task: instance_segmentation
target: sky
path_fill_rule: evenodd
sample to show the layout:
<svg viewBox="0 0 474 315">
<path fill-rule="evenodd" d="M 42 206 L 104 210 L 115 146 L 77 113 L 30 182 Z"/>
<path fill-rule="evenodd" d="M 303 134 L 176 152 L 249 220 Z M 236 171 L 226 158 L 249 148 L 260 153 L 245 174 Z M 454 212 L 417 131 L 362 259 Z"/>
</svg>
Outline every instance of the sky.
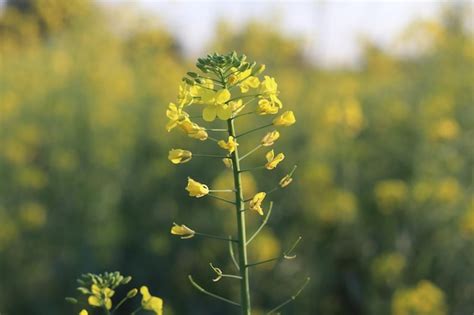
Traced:
<svg viewBox="0 0 474 315">
<path fill-rule="evenodd" d="M 287 0 L 240 0 L 236 1 L 224 0 L 95 0 L 105 7 L 124 6 L 153 15 L 177 37 L 188 56 L 194 58 L 208 53 L 208 47 L 216 31 L 216 26 L 221 19 L 227 21 L 234 29 L 239 30 L 252 20 L 263 21 L 290 36 L 294 36 L 302 40 L 306 55 L 318 64 L 332 66 L 356 64 L 360 53 L 361 39 L 369 39 L 384 47 L 390 47 L 405 28 L 414 20 L 436 18 L 439 14 L 440 8 L 450 1 L 434 0 Z M 5 0 L 0 0 L 1 7 Z"/>
<path fill-rule="evenodd" d="M 237 30 L 241 28 L 250 20 L 258 20 L 275 24 L 274 27 L 291 36 L 297 36 L 303 40 L 306 54 L 318 63 L 332 66 L 354 64 L 359 56 L 361 38 L 368 38 L 383 46 L 389 46 L 404 29 L 414 20 L 437 17 L 443 1 L 428 1 L 374 0 L 356 1 L 352 0 L 338 1 L 307 1 L 289 0 L 285 1 L 255 0 L 228 1 L 142 0 L 98 0 L 105 5 L 125 4 L 133 6 L 152 14 L 156 14 L 172 33 L 179 39 L 187 54 L 192 58 L 207 53 L 207 48 L 213 36 L 218 21 L 224 19 Z"/>
</svg>

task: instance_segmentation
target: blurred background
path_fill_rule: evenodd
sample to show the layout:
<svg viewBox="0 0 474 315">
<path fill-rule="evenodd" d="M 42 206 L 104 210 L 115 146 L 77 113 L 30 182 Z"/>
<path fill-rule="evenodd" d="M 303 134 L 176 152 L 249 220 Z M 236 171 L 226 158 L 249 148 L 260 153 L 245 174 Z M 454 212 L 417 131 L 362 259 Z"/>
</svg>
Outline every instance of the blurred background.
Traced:
<svg viewBox="0 0 474 315">
<path fill-rule="evenodd" d="M 196 239 L 179 241 L 168 234 L 173 221 L 184 223 L 200 231 L 225 235 L 234 231 L 234 215 L 226 206 L 208 199 L 190 199 L 184 190 L 188 174 L 214 187 L 227 187 L 232 175 L 222 166 L 201 158 L 175 168 L 167 159 L 168 149 L 180 147 L 202 152 L 203 145 L 177 132 L 165 132 L 167 102 L 175 100 L 181 76 L 193 68 L 195 58 L 214 51 L 225 53 L 234 49 L 267 66 L 267 73 L 277 79 L 285 108 L 296 111 L 297 125 L 284 130 L 275 150 L 287 153 L 287 159 L 269 177 L 262 172 L 244 178 L 248 192 L 269 188 L 298 163 L 294 184 L 272 197 L 276 204 L 268 228 L 251 247 L 251 261 L 274 257 L 300 234 L 304 237 L 296 260 L 257 268 L 252 272 L 255 315 L 289 298 L 308 274 L 313 279 L 297 300 L 286 307 L 282 314 L 324 314 L 465 315 L 474 312 L 474 203 L 472 179 L 474 156 L 474 119 L 473 92 L 474 72 L 473 7 L 471 2 L 236 2 L 232 3 L 171 1 L 3 0 L 0 17 L 0 314 L 74 314 L 78 311 L 63 299 L 75 294 L 75 280 L 81 273 L 119 270 L 134 277 L 134 285 L 147 284 L 153 293 L 165 298 L 166 314 L 234 314 L 234 308 L 202 295 L 189 286 L 186 275 L 191 274 L 211 291 L 230 297 L 239 293 L 231 281 L 212 282 L 211 261 L 225 270 L 232 268 L 224 242 Z M 253 118 L 243 120 L 242 131 L 257 123 Z M 257 154 L 248 161 L 258 166 L 264 156 Z M 251 228 L 258 224 L 257 218 L 250 218 Z M 253 137 L 256 142 L 264 132 Z"/>
</svg>

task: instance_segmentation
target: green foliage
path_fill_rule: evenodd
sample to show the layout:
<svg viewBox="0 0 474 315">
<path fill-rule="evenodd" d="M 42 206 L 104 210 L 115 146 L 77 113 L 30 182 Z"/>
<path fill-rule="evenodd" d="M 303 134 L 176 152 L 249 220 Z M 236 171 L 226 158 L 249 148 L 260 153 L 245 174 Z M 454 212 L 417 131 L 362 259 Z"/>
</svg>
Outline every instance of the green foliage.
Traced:
<svg viewBox="0 0 474 315">
<path fill-rule="evenodd" d="M 232 312 L 232 306 L 204 302 L 188 285 L 186 274 L 210 274 L 206 261 L 225 268 L 228 254 L 219 244 L 195 238 L 184 245 L 168 235 L 173 219 L 180 223 L 192 213 L 193 223 L 218 235 L 232 234 L 232 211 L 201 211 L 218 205 L 212 200 L 196 203 L 185 197 L 184 184 L 189 173 L 223 188 L 231 179 L 222 167 L 209 169 L 198 159 L 177 169 L 171 168 L 166 154 L 181 134 L 164 135 L 166 105 L 176 94 L 176 87 L 188 65 L 173 37 L 165 30 L 144 26 L 142 22 L 127 25 L 119 37 L 115 24 L 131 14 L 117 11 L 113 24 L 102 10 L 86 1 L 34 1 L 41 10 L 5 8 L 0 21 L 0 312 L 10 314 L 70 314 L 70 305 L 64 304 L 63 295 L 75 291 L 73 280 L 80 273 L 119 270 L 146 284 L 166 302 L 165 314 L 223 314 Z M 322 69 L 306 61 L 299 42 L 255 22 L 239 33 L 220 31 L 212 47 L 221 52 L 245 51 L 250 59 L 265 62 L 281 88 L 280 100 L 296 111 L 299 122 L 278 141 L 276 150 L 288 152 L 298 164 L 297 179 L 275 203 L 285 211 L 274 209 L 270 224 L 274 229 L 261 234 L 263 240 L 252 242 L 252 261 L 271 258 L 301 233 L 306 236 L 300 246 L 299 264 L 262 265 L 251 284 L 259 297 L 254 304 L 270 307 L 285 298 L 289 287 L 296 288 L 300 285 L 287 280 L 307 269 L 312 279 L 303 298 L 287 306 L 287 314 L 390 314 L 401 315 L 408 309 L 421 309 L 412 299 L 429 294 L 431 306 L 442 305 L 450 315 L 472 313 L 474 289 L 474 220 L 472 170 L 474 165 L 472 88 L 474 61 L 472 33 L 465 29 L 467 18 L 461 11 L 448 8 L 438 21 L 420 22 L 411 25 L 400 44 L 420 49 L 404 56 L 367 44 L 358 69 Z M 248 195 L 256 194 L 255 182 L 272 187 L 264 172 L 243 176 Z M 210 281 L 204 286 L 218 289 L 225 297 L 237 294 L 232 287 Z M 280 179 L 291 166 L 283 163 L 284 168 L 275 170 Z M 250 115 L 243 125 L 251 129 L 256 123 Z M 270 272 L 276 275 L 277 286 L 266 281 Z M 251 156 L 248 163 L 262 162 Z M 249 221 L 250 227 L 257 226 L 258 221 Z M 422 37 L 424 45 L 416 45 Z"/>
</svg>

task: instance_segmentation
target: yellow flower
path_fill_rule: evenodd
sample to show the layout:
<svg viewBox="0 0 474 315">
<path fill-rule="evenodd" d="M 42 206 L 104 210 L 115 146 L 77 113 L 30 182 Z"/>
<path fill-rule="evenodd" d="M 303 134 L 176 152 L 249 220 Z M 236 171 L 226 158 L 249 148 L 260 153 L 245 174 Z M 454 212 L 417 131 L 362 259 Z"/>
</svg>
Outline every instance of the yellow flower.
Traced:
<svg viewBox="0 0 474 315">
<path fill-rule="evenodd" d="M 155 312 L 156 315 L 162 315 L 163 313 L 163 301 L 161 298 L 153 296 L 149 293 L 149 289 L 145 286 L 140 287 L 140 292 L 142 295 L 142 300 L 141 302 L 143 309 L 148 310 Z"/>
<path fill-rule="evenodd" d="M 193 101 L 193 97 L 190 92 L 191 88 L 189 85 L 184 82 L 182 82 L 179 87 L 178 99 L 178 103 L 180 106 L 181 107 L 191 105 L 191 104 Z"/>
<path fill-rule="evenodd" d="M 273 149 L 266 154 L 267 163 L 265 164 L 265 168 L 269 170 L 273 170 L 285 157 L 283 153 L 279 153 L 275 157 Z"/>
<path fill-rule="evenodd" d="M 265 115 L 270 114 L 272 115 L 278 113 L 279 108 L 278 106 L 274 106 L 269 100 L 265 99 L 261 99 L 260 101 L 259 99 L 257 113 L 261 115 Z"/>
<path fill-rule="evenodd" d="M 187 162 L 191 160 L 192 156 L 192 152 L 186 150 L 178 149 L 173 149 L 169 151 L 168 159 L 174 164 L 186 163 Z"/>
<path fill-rule="evenodd" d="M 221 120 L 225 120 L 229 119 L 232 115 L 232 107 L 225 103 L 230 99 L 231 95 L 228 89 L 222 89 L 216 92 L 209 91 L 202 100 L 204 104 L 207 104 L 203 111 L 203 120 L 210 122 L 215 120 L 216 116 Z"/>
<path fill-rule="evenodd" d="M 185 120 L 189 115 L 185 112 L 183 112 L 181 107 L 177 107 L 174 103 L 169 103 L 168 108 L 166 112 L 167 117 L 170 119 L 166 126 L 167 131 L 169 132 L 179 124 Z"/>
<path fill-rule="evenodd" d="M 233 166 L 232 160 L 229 158 L 223 158 L 222 160 L 224 164 L 227 168 L 232 168 Z"/>
<path fill-rule="evenodd" d="M 236 84 L 239 86 L 242 93 L 246 93 L 248 92 L 250 88 L 258 88 L 260 83 L 259 79 L 257 77 L 253 76 L 252 75 L 252 69 L 250 68 L 242 72 L 238 72 L 236 68 L 232 68 L 231 70 L 235 72 L 235 73 L 229 76 L 228 83 L 231 84 Z"/>
<path fill-rule="evenodd" d="M 88 302 L 91 306 L 100 307 L 104 306 L 109 310 L 111 309 L 112 305 L 111 297 L 113 296 L 115 292 L 111 289 L 107 287 L 101 289 L 98 285 L 94 284 L 91 287 L 92 295 L 89 296 L 88 301 Z"/>
<path fill-rule="evenodd" d="M 280 135 L 281 134 L 277 131 L 276 130 L 269 132 L 262 138 L 261 142 L 262 146 L 269 146 L 273 145 L 276 140 L 279 139 Z"/>
<path fill-rule="evenodd" d="M 263 210 L 261 206 L 261 205 L 263 201 L 266 196 L 266 193 L 264 192 L 260 192 L 254 195 L 254 196 L 250 202 L 249 207 L 250 205 L 250 209 L 256 211 L 258 214 L 263 215 Z"/>
<path fill-rule="evenodd" d="M 279 92 L 278 89 L 277 83 L 276 83 L 275 79 L 268 76 L 264 76 L 264 80 L 260 83 L 260 93 L 263 98 L 267 98 L 273 106 L 277 106 L 282 109 L 282 104 L 280 100 L 279 100 L 277 96 Z"/>
<path fill-rule="evenodd" d="M 282 115 L 278 117 L 273 120 L 273 125 L 278 126 L 289 126 L 293 125 L 296 121 L 294 114 L 292 111 L 287 111 L 282 114 Z"/>
<path fill-rule="evenodd" d="M 80 311 L 79 314 L 80 315 L 88 315 L 88 314 L 87 310 L 84 309 Z"/>
<path fill-rule="evenodd" d="M 218 141 L 218 145 L 222 148 L 228 150 L 230 154 L 231 153 L 234 152 L 236 147 L 238 146 L 238 144 L 232 136 L 229 136 L 228 139 L 227 143 L 223 140 Z"/>
<path fill-rule="evenodd" d="M 174 222 L 170 232 L 174 235 L 177 235 L 181 236 L 182 239 L 186 239 L 191 238 L 195 235 L 195 231 L 191 229 L 185 225 L 178 225 L 175 223 Z"/>
<path fill-rule="evenodd" d="M 238 99 L 238 100 L 229 102 L 229 106 L 230 106 L 233 113 L 233 115 L 235 115 L 242 111 L 245 107 L 245 106 L 242 101 L 242 99 Z"/>
<path fill-rule="evenodd" d="M 197 124 L 192 122 L 187 117 L 184 121 L 179 124 L 181 128 L 189 137 L 203 141 L 207 139 L 208 135 L 205 129 Z"/>
<path fill-rule="evenodd" d="M 186 189 L 189 193 L 189 196 L 199 198 L 204 196 L 208 194 L 209 193 L 209 189 L 207 185 L 203 184 L 200 183 L 196 181 L 189 177 L 188 178 L 188 183 Z"/>
</svg>

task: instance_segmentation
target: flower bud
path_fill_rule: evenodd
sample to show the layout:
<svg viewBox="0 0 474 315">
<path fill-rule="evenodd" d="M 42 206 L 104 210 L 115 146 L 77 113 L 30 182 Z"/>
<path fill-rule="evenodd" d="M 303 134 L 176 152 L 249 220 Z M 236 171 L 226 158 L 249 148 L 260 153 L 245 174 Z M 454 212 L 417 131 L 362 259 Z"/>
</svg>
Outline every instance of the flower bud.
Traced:
<svg viewBox="0 0 474 315">
<path fill-rule="evenodd" d="M 205 185 L 198 182 L 189 177 L 188 178 L 188 183 L 186 189 L 189 193 L 189 196 L 199 198 L 204 196 L 208 194 L 209 192 L 209 188 Z"/>
<path fill-rule="evenodd" d="M 192 156 L 192 152 L 186 150 L 178 149 L 173 149 L 169 151 L 168 159 L 174 164 L 178 164 L 185 163 L 191 160 Z"/>
<path fill-rule="evenodd" d="M 273 125 L 278 126 L 289 126 L 293 125 L 296 121 L 294 114 L 292 111 L 286 111 L 281 115 L 273 120 Z"/>
<path fill-rule="evenodd" d="M 173 227 L 171 229 L 171 234 L 181 236 L 182 239 L 192 238 L 195 234 L 195 231 L 191 229 L 185 225 L 178 225 L 175 223 L 173 223 Z"/>
<path fill-rule="evenodd" d="M 127 298 L 130 299 L 136 296 L 138 292 L 139 291 L 135 288 L 131 290 L 127 293 Z"/>
<path fill-rule="evenodd" d="M 266 67 L 265 64 L 262 64 L 258 66 L 252 74 L 256 76 L 257 75 L 262 74 Z"/>
<path fill-rule="evenodd" d="M 289 175 L 284 176 L 280 181 L 279 184 L 281 188 L 284 188 L 290 184 L 293 180 L 293 178 Z"/>
</svg>

